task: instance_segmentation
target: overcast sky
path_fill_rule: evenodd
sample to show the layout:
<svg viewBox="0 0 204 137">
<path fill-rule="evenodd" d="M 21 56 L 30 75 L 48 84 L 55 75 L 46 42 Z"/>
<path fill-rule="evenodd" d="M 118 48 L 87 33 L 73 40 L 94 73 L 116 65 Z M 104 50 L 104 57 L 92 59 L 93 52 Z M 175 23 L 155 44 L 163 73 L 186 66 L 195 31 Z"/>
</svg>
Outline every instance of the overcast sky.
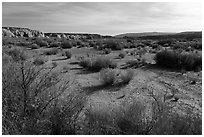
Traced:
<svg viewBox="0 0 204 137">
<path fill-rule="evenodd" d="M 2 5 L 2 20 L 3 26 L 7 26 L 26 27 L 44 32 L 57 32 L 92 33 L 96 33 L 106 35 L 112 35 L 130 32 L 150 32 L 154 31 L 163 32 L 177 32 L 184 31 L 201 30 L 202 20 L 202 9 L 201 3 L 180 3 L 176 2 L 172 3 L 157 3 L 143 2 L 124 3 L 120 2 L 116 3 L 92 3 L 88 2 L 84 3 L 73 3 L 69 2 L 65 3 L 39 3 L 41 2 L 33 3 L 5 3 L 5 1 Z"/>
</svg>

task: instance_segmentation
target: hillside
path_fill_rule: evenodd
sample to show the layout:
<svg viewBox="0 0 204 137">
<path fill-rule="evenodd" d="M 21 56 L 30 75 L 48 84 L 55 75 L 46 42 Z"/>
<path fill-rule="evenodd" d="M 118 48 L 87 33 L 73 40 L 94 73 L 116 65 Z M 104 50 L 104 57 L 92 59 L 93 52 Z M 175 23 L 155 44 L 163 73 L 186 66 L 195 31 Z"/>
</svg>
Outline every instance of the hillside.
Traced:
<svg viewBox="0 0 204 137">
<path fill-rule="evenodd" d="M 192 37 L 195 38 L 202 38 L 202 32 L 200 31 L 185 31 L 187 32 L 171 33 L 155 32 L 138 33 L 130 33 L 122 34 L 114 36 L 114 37 L 119 38 L 131 38 L 146 39 L 160 39 L 175 38 L 187 38 L 187 39 Z"/>
<path fill-rule="evenodd" d="M 113 37 L 119 38 L 130 37 L 136 37 L 151 36 L 163 35 L 167 35 L 176 34 L 174 33 L 160 32 L 146 32 L 142 33 L 130 33 L 120 34 Z"/>
</svg>

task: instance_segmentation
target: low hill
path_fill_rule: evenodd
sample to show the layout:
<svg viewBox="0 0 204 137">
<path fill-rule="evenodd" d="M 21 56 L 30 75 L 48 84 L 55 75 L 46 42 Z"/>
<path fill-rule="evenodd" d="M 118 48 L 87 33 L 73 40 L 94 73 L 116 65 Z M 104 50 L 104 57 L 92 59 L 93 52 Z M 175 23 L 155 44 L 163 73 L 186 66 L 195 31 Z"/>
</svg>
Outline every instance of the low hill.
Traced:
<svg viewBox="0 0 204 137">
<path fill-rule="evenodd" d="M 132 37 L 132 38 L 136 37 L 151 36 L 166 35 L 170 35 L 175 34 L 177 33 L 173 33 L 161 32 L 146 32 L 142 33 L 130 33 L 120 34 L 113 37 L 119 38 Z"/>
</svg>

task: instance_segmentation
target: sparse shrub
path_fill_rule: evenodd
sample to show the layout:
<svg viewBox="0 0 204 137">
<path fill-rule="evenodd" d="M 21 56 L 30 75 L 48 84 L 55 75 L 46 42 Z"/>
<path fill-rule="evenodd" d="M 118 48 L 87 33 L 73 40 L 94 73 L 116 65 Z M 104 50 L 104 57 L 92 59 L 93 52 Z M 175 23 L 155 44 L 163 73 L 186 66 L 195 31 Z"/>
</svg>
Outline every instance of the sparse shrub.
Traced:
<svg viewBox="0 0 204 137">
<path fill-rule="evenodd" d="M 181 69 L 191 70 L 195 70 L 202 67 L 202 57 L 199 55 L 192 53 L 179 53 L 175 51 L 171 50 L 165 50 L 156 54 L 155 59 L 157 65 L 168 68 Z"/>
<path fill-rule="evenodd" d="M 121 80 L 122 84 L 127 84 L 133 79 L 134 75 L 134 71 L 130 69 L 128 69 L 126 70 L 121 72 L 120 75 L 122 82 Z"/>
<path fill-rule="evenodd" d="M 33 44 L 29 46 L 31 47 L 29 48 L 34 49 L 38 49 L 40 47 L 36 44 Z"/>
<path fill-rule="evenodd" d="M 116 68 L 117 66 L 117 64 L 107 57 L 103 57 L 101 56 L 99 57 L 94 58 L 82 59 L 79 63 L 79 65 L 91 71 L 99 71 L 104 68 Z"/>
<path fill-rule="evenodd" d="M 121 50 L 125 47 L 121 46 L 123 45 L 119 43 L 115 40 L 111 39 L 109 40 L 108 40 L 105 42 L 106 44 L 105 48 L 109 48 L 113 50 Z"/>
<path fill-rule="evenodd" d="M 68 60 L 69 59 L 73 56 L 72 55 L 70 51 L 65 51 L 65 54 Z"/>
<path fill-rule="evenodd" d="M 56 55 L 58 53 L 58 49 L 57 48 L 53 48 L 53 49 L 48 50 L 43 53 L 46 55 Z"/>
<path fill-rule="evenodd" d="M 39 66 L 39 65 L 43 65 L 45 62 L 45 60 L 39 57 L 38 57 L 34 59 L 33 64 Z"/>
<path fill-rule="evenodd" d="M 14 61 L 18 62 L 21 61 L 25 61 L 27 59 L 27 55 L 24 50 L 23 50 L 20 48 L 14 47 L 16 48 L 12 48 L 8 51 L 8 55 L 10 55 Z"/>
<path fill-rule="evenodd" d="M 124 53 L 126 52 L 120 52 L 118 56 L 121 58 L 124 58 L 126 54 Z"/>
<path fill-rule="evenodd" d="M 56 63 L 58 62 L 52 62 L 52 67 L 55 68 L 56 68 L 58 64 Z"/>
<path fill-rule="evenodd" d="M 100 72 L 100 77 L 103 84 L 104 85 L 108 86 L 109 85 L 114 85 L 114 83 L 116 79 L 116 70 L 115 69 L 105 68 L 107 69 L 102 69 Z"/>
<path fill-rule="evenodd" d="M 104 53 L 107 54 L 111 53 L 111 49 L 106 49 L 108 48 L 104 49 Z"/>
<path fill-rule="evenodd" d="M 72 42 L 70 41 L 63 41 L 61 47 L 64 49 L 69 49 L 73 47 Z"/>
<path fill-rule="evenodd" d="M 35 40 L 35 43 L 41 47 L 48 47 L 48 42 L 43 40 L 44 39 L 38 38 Z"/>
<path fill-rule="evenodd" d="M 38 135 L 57 134 L 75 134 L 76 129 L 75 125 L 80 113 L 84 106 L 85 99 L 86 99 L 80 87 L 78 86 L 74 89 L 69 89 L 71 84 L 73 87 L 74 80 L 68 77 L 62 77 L 52 71 L 53 68 L 46 68 L 34 65 L 31 61 L 24 60 L 21 62 L 17 62 L 11 59 L 11 62 L 3 64 L 2 69 L 2 107 L 2 134 L 21 135 L 28 135 L 34 134 Z M 68 93 L 64 94 L 66 90 L 70 92 Z"/>
<path fill-rule="evenodd" d="M 82 68 L 87 68 L 87 69 L 92 66 L 92 60 L 89 58 L 84 59 L 86 58 L 84 58 L 79 61 L 79 66 L 84 67 Z"/>
<path fill-rule="evenodd" d="M 20 42 L 16 43 L 17 46 L 28 47 L 33 43 L 30 42 Z"/>
<path fill-rule="evenodd" d="M 49 45 L 50 48 L 59 47 L 61 46 L 61 43 L 57 42 L 54 42 Z"/>
<path fill-rule="evenodd" d="M 79 46 L 83 44 L 82 43 L 79 39 L 77 42 L 76 40 L 76 44 Z"/>
</svg>

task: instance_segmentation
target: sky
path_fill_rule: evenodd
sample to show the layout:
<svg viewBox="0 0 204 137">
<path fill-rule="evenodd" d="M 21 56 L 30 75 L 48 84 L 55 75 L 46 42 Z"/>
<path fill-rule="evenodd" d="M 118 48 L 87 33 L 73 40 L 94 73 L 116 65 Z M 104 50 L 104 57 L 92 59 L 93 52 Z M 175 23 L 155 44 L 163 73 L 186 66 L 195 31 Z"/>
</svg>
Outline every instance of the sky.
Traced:
<svg viewBox="0 0 204 137">
<path fill-rule="evenodd" d="M 2 2 L 2 26 L 7 26 L 21 27 L 28 28 L 45 32 L 52 32 L 83 33 L 95 33 L 105 35 L 113 35 L 125 33 L 153 32 L 171 32 L 194 31 L 202 31 L 202 3 L 182 2 L 123 2 L 104 2 L 106 3 L 98 2 L 95 3 L 91 2 L 49 2 L 51 3 L 43 2 L 27 2 Z"/>
</svg>

